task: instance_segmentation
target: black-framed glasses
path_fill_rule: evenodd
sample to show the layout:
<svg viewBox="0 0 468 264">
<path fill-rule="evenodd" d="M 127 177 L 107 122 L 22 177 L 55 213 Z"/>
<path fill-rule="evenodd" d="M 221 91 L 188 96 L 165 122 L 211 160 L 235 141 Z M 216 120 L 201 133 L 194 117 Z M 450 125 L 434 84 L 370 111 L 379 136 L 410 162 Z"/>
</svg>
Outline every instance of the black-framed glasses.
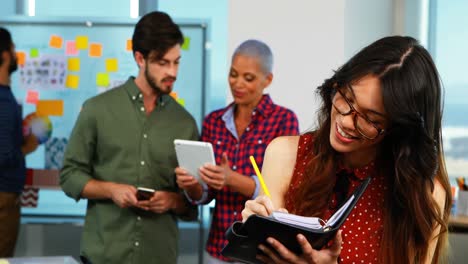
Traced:
<svg viewBox="0 0 468 264">
<path fill-rule="evenodd" d="M 373 140 L 385 132 L 385 129 L 379 128 L 374 122 L 370 120 L 364 115 L 356 110 L 343 93 L 340 89 L 336 89 L 338 93 L 334 97 L 332 103 L 333 106 L 340 115 L 346 116 L 352 114 L 353 116 L 354 126 L 361 136 L 369 140 Z"/>
</svg>

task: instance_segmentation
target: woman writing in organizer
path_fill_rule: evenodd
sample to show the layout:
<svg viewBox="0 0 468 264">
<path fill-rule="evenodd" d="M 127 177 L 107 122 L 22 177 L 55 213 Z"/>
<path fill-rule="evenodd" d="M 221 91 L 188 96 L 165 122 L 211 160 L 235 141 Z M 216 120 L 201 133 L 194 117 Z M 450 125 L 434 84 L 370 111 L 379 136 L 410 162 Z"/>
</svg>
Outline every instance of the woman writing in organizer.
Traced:
<svg viewBox="0 0 468 264">
<path fill-rule="evenodd" d="M 283 208 L 296 215 L 315 216 L 327 219 L 365 178 L 372 177 L 369 185 L 335 237 L 328 246 L 320 250 L 313 250 L 304 236 L 298 234 L 297 239 L 304 253 L 298 256 L 288 250 L 275 239 L 269 238 L 265 244 L 258 247 L 266 254 L 258 258 L 267 263 L 438 263 L 444 259 L 447 239 L 447 224 L 451 205 L 450 187 L 444 163 L 441 132 L 442 106 L 442 92 L 437 70 L 428 52 L 412 38 L 396 36 L 381 39 L 363 49 L 340 68 L 317 89 L 323 103 L 318 118 L 319 122 L 317 130 L 298 136 L 277 138 L 267 147 L 262 171 L 272 199 L 262 196 L 247 202 L 243 214 L 244 221 L 251 214 L 269 215 L 273 211 Z"/>
<path fill-rule="evenodd" d="M 236 49 L 232 57 L 231 66 L 228 79 L 234 102 L 222 109 L 212 112 L 203 121 L 201 141 L 212 142 L 217 165 L 207 165 L 200 168 L 201 179 L 207 186 L 200 185 L 197 180 L 181 168 L 176 168 L 177 182 L 180 188 L 184 189 L 190 199 L 199 204 L 207 204 L 216 198 L 216 205 L 206 249 L 209 254 L 207 263 L 223 263 L 230 260 L 219 254 L 226 243 L 225 232 L 234 221 L 241 220 L 241 212 L 246 201 L 257 196 L 259 188 L 259 184 L 248 158 L 252 154 L 261 165 L 266 147 L 275 137 L 286 135 L 298 135 L 298 122 L 296 116 L 291 110 L 274 104 L 269 95 L 263 93 L 273 80 L 272 70 L 273 58 L 270 48 L 264 43 L 256 40 L 247 40 Z"/>
</svg>

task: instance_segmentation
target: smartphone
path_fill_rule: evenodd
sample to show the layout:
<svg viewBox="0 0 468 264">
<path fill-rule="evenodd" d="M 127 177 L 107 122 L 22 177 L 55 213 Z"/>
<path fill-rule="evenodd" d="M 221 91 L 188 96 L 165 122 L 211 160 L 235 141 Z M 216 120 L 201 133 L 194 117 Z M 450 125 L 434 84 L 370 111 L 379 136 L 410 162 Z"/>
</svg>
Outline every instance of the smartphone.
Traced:
<svg viewBox="0 0 468 264">
<path fill-rule="evenodd" d="M 147 188 L 141 187 L 137 187 L 137 195 L 136 193 L 137 200 L 141 201 L 144 200 L 149 200 L 153 195 L 155 191 L 154 189 Z"/>
</svg>

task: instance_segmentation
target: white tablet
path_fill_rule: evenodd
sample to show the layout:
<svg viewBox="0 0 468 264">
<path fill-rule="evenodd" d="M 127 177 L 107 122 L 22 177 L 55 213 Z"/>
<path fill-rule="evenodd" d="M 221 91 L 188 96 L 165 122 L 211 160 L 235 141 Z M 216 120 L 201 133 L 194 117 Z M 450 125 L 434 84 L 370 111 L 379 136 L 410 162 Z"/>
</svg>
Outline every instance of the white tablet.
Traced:
<svg viewBox="0 0 468 264">
<path fill-rule="evenodd" d="M 206 163 L 215 164 L 215 159 L 212 144 L 208 142 L 204 142 L 187 140 L 175 139 L 174 142 L 177 159 L 180 167 L 185 169 L 192 175 L 201 183 L 201 179 L 199 173 L 199 168 L 206 164 Z"/>
</svg>

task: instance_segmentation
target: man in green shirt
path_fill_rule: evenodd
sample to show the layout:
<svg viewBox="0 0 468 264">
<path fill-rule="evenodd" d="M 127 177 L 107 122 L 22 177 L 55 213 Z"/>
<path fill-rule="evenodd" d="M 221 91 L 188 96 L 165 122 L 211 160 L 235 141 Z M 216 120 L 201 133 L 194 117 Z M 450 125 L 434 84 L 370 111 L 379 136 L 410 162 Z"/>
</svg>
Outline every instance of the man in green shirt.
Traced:
<svg viewBox="0 0 468 264">
<path fill-rule="evenodd" d="M 160 12 L 152 12 L 142 17 L 136 26 L 133 36 L 133 54 L 139 70 L 137 77 L 132 77 L 123 85 L 86 101 L 75 125 L 65 155 L 60 180 L 62 188 L 67 195 L 77 200 L 87 197 L 88 203 L 80 253 L 84 262 L 96 264 L 103 263 L 177 263 L 178 232 L 176 217 L 184 219 L 196 219 L 198 209 L 188 203 L 177 187 L 174 171 L 177 163 L 173 142 L 174 138 L 198 140 L 197 126 L 192 116 L 169 95 L 177 75 L 183 39 L 180 29 L 167 14 Z M 145 201 L 138 201 L 136 187 L 144 187 L 156 190 L 150 199 Z"/>
</svg>

